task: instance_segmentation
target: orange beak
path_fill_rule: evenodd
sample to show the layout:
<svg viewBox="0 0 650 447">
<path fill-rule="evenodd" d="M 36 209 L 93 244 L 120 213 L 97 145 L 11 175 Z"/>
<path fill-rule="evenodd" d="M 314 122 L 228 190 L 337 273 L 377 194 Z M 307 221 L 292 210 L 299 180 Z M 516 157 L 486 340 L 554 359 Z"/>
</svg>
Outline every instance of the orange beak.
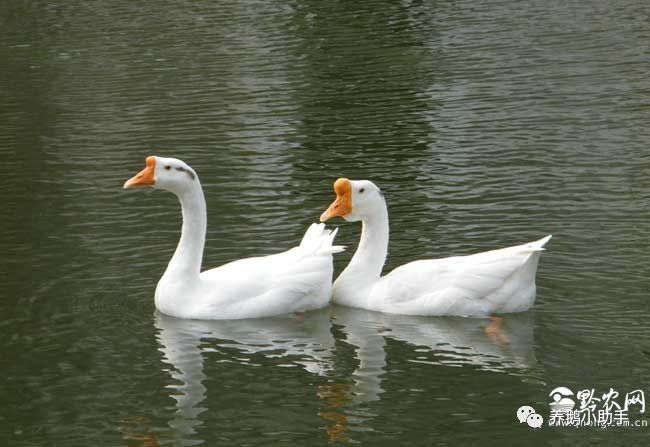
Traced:
<svg viewBox="0 0 650 447">
<path fill-rule="evenodd" d="M 140 187 L 151 186 L 155 184 L 155 156 L 148 156 L 145 161 L 146 167 L 141 171 L 130 179 L 125 182 L 123 187 L 126 189 L 136 187 Z"/>
<path fill-rule="evenodd" d="M 334 190 L 337 196 L 336 199 L 320 217 L 320 221 L 324 222 L 331 218 L 344 216 L 352 212 L 352 190 L 350 181 L 346 178 L 339 178 L 334 184 Z"/>
</svg>

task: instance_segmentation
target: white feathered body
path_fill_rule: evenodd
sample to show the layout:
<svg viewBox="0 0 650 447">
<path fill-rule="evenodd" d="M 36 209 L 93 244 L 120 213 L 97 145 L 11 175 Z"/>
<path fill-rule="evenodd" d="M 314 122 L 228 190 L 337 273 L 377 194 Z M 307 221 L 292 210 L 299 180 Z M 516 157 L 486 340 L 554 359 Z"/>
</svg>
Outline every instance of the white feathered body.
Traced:
<svg viewBox="0 0 650 447">
<path fill-rule="evenodd" d="M 343 251 L 343 247 L 331 245 L 337 232 L 326 230 L 324 224 L 312 224 L 305 234 L 300 245 L 287 251 L 269 256 L 241 259 L 201 273 L 198 279 L 188 280 L 181 275 L 165 274 L 160 280 L 156 289 L 155 298 L 156 307 L 165 314 L 181 318 L 204 319 L 234 319 L 263 317 L 321 308 L 327 305 L 330 299 L 333 270 L 332 254 Z"/>
<path fill-rule="evenodd" d="M 497 313 L 508 313 L 528 310 L 534 304 L 536 292 L 535 277 L 540 254 L 551 235 L 532 243 L 465 256 L 411 262 L 397 268 L 387 275 L 364 285 L 362 279 L 355 277 L 354 271 L 341 275 L 333 285 L 333 299 L 338 304 L 390 313 L 410 315 L 436 315 L 481 316 Z"/>
</svg>

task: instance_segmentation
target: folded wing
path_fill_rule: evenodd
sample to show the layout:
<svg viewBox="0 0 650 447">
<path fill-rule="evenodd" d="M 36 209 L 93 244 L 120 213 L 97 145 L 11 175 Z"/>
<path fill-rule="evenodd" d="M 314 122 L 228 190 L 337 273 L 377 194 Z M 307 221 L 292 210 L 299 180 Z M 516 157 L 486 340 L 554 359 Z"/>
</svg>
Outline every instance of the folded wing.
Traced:
<svg viewBox="0 0 650 447">
<path fill-rule="evenodd" d="M 387 311 L 395 313 L 439 315 L 483 315 L 496 312 L 512 312 L 526 310 L 533 304 L 535 295 L 535 275 L 539 255 L 550 236 L 538 241 L 523 245 L 485 252 L 473 255 L 433 260 L 416 261 L 400 267 L 384 277 L 372 290 L 377 299 L 383 299 Z"/>
</svg>

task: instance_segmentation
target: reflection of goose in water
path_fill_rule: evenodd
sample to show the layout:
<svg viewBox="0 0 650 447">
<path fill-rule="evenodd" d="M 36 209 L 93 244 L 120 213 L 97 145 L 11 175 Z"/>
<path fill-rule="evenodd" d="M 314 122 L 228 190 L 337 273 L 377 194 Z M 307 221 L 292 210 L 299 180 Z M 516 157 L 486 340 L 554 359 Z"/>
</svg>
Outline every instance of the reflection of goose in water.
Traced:
<svg viewBox="0 0 650 447">
<path fill-rule="evenodd" d="M 177 413 L 169 423 L 175 435 L 182 437 L 186 446 L 196 442 L 196 430 L 202 423 L 200 414 L 207 409 L 201 405 L 209 392 L 203 384 L 205 378 L 203 353 L 226 348 L 241 353 L 265 355 L 269 358 L 284 358 L 314 374 L 331 377 L 335 340 L 332 334 L 332 320 L 344 337 L 346 342 L 354 347 L 358 366 L 352 374 L 352 381 L 322 381 L 315 392 L 324 405 L 319 414 L 325 422 L 324 427 L 331 441 L 347 442 L 350 424 L 355 430 L 367 428 L 366 422 L 376 416 L 366 404 L 379 400 L 383 392 L 382 377 L 387 367 L 385 347 L 388 338 L 414 345 L 412 361 L 454 366 L 475 365 L 487 370 L 517 373 L 534 365 L 532 315 L 528 313 L 509 315 L 502 320 L 454 318 L 436 318 L 387 314 L 337 306 L 331 308 L 299 315 L 251 320 L 223 320 L 207 321 L 178 319 L 157 313 L 155 319 L 160 347 L 174 384 L 168 385 L 176 402 Z"/>
<path fill-rule="evenodd" d="M 164 355 L 164 362 L 172 366 L 168 370 L 172 378 L 179 382 L 167 386 L 174 391 L 171 395 L 176 401 L 177 413 L 169 423 L 175 435 L 183 436 L 185 446 L 199 440 L 188 442 L 195 435 L 197 427 L 201 425 L 200 414 L 207 409 L 200 405 L 205 399 L 208 391 L 202 382 L 206 379 L 203 369 L 203 353 L 225 348 L 235 349 L 244 353 L 265 353 L 269 358 L 285 357 L 291 362 L 302 366 L 309 372 L 320 375 L 326 374 L 330 369 L 329 363 L 334 345 L 334 339 L 330 331 L 331 325 L 328 310 L 323 310 L 300 315 L 249 320 L 189 320 L 179 319 L 159 313 L 155 314 L 155 325 L 158 330 L 157 338 L 160 344 L 160 350 Z"/>
<path fill-rule="evenodd" d="M 324 394 L 327 402 L 332 402 L 332 411 L 328 413 L 328 420 L 336 422 L 328 430 L 331 439 L 337 441 L 347 441 L 348 418 L 356 420 L 354 425 L 362 426 L 364 420 L 372 419 L 375 415 L 363 405 L 380 399 L 383 392 L 382 376 L 386 371 L 387 362 L 385 348 L 387 338 L 413 345 L 413 358 L 409 361 L 447 366 L 476 366 L 485 370 L 517 374 L 532 367 L 536 362 L 533 350 L 533 315 L 529 313 L 512 314 L 502 318 L 478 319 L 412 316 L 388 314 L 338 306 L 333 306 L 332 311 L 333 323 L 341 328 L 347 343 L 355 347 L 358 366 L 353 373 L 354 384 L 349 387 L 329 387 Z"/>
<path fill-rule="evenodd" d="M 532 367 L 536 362 L 532 348 L 533 340 L 533 315 L 529 313 L 512 314 L 505 317 L 495 317 L 480 319 L 473 319 L 453 317 L 426 317 L 389 314 L 337 306 L 333 310 L 333 323 L 341 325 L 348 342 L 358 348 L 357 353 L 361 368 L 375 357 L 384 357 L 383 347 L 387 338 L 402 341 L 418 347 L 417 353 L 429 352 L 436 354 L 436 360 L 431 360 L 431 363 L 454 366 L 465 365 L 475 365 L 487 370 L 504 371 L 526 369 Z M 376 370 L 379 364 L 375 362 L 372 370 Z M 380 364 L 385 365 L 385 358 Z M 423 359 L 414 358 L 416 362 Z"/>
</svg>

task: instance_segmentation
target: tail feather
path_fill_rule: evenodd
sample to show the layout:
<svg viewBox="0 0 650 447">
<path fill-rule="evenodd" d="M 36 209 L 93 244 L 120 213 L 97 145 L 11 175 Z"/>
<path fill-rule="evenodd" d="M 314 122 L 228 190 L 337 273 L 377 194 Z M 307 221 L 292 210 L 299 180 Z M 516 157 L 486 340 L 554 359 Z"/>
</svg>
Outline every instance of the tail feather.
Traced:
<svg viewBox="0 0 650 447">
<path fill-rule="evenodd" d="M 544 248 L 543 248 L 546 244 L 552 237 L 552 235 L 548 235 L 548 236 L 534 242 L 527 244 L 527 248 L 528 248 L 532 251 L 543 251 L 546 249 Z"/>
<path fill-rule="evenodd" d="M 338 229 L 331 230 L 327 230 L 324 223 L 318 224 L 314 223 L 307 230 L 300 244 L 300 248 L 301 248 L 310 253 L 321 255 L 337 253 L 344 251 L 346 247 L 332 245 Z"/>
</svg>

